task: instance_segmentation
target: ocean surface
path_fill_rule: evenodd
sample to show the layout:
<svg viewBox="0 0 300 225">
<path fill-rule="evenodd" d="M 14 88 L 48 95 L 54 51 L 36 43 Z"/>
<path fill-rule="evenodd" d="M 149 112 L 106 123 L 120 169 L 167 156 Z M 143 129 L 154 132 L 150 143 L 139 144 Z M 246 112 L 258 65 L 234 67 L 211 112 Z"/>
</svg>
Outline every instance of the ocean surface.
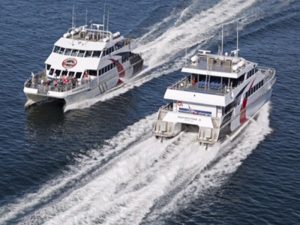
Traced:
<svg viewBox="0 0 300 225">
<path fill-rule="evenodd" d="M 113 32 L 119 31 L 134 40 L 137 52 L 143 55 L 147 69 L 143 79 L 104 98 L 85 102 L 65 114 L 60 104 L 51 103 L 24 110 L 25 98 L 22 85 L 32 72 L 40 71 L 55 42 L 71 25 L 72 7 L 76 8 L 76 21 L 78 25 L 84 23 L 87 8 L 89 21 L 102 22 L 104 1 L 88 0 L 66 1 L 0 0 L 0 208 L 0 224 L 49 224 L 53 225 L 82 224 L 165 224 L 169 225 L 180 224 L 300 224 L 300 14 L 300 1 L 284 0 L 115 0 L 109 0 L 110 16 L 109 26 Z M 240 26 L 240 43 L 241 55 L 260 64 L 276 68 L 277 80 L 271 101 L 262 110 L 257 121 L 252 123 L 234 142 L 226 146 L 217 145 L 207 151 L 197 144 L 193 134 L 184 134 L 179 138 L 161 143 L 152 136 L 152 127 L 158 108 L 164 104 L 163 95 L 166 87 L 182 77 L 180 70 L 186 58 L 199 49 L 209 49 L 217 51 L 220 40 L 220 30 L 223 23 L 225 31 L 225 52 L 235 49 L 235 26 L 238 18 Z M 214 161 L 214 156 L 221 151 L 222 155 Z"/>
</svg>

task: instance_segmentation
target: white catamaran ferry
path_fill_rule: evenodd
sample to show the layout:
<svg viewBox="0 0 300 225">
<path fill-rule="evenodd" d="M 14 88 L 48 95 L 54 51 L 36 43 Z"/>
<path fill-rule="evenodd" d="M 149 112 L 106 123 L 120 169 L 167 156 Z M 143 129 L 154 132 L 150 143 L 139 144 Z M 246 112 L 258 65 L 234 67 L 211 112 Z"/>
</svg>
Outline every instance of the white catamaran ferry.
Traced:
<svg viewBox="0 0 300 225">
<path fill-rule="evenodd" d="M 143 67 L 143 60 L 140 55 L 132 52 L 131 47 L 130 40 L 122 37 L 119 32 L 115 33 L 106 30 L 104 24 L 91 24 L 77 27 L 74 26 L 55 43 L 53 50 L 48 58 L 45 62 L 45 70 L 36 74 L 32 73 L 32 77 L 25 82 L 24 87 L 24 92 L 28 98 L 25 107 L 46 100 L 60 99 L 65 101 L 65 106 L 98 96 L 127 82 L 141 71 Z"/>
<path fill-rule="evenodd" d="M 231 52 L 231 55 L 221 53 L 219 54 L 211 54 L 210 51 L 200 50 L 197 54 L 193 56 L 188 64 L 182 68 L 182 72 L 188 75 L 173 85 L 167 88 L 164 98 L 171 101 L 168 105 L 161 107 L 159 111 L 157 120 L 154 126 L 154 132 L 156 137 L 169 138 L 176 136 L 184 129 L 190 129 L 197 132 L 199 142 L 205 144 L 213 144 L 219 141 L 222 142 L 228 136 L 235 137 L 248 121 L 257 114 L 264 104 L 270 100 L 273 86 L 276 80 L 275 74 L 275 70 L 271 68 L 260 67 L 255 63 L 238 56 L 238 47 L 237 50 Z"/>
</svg>

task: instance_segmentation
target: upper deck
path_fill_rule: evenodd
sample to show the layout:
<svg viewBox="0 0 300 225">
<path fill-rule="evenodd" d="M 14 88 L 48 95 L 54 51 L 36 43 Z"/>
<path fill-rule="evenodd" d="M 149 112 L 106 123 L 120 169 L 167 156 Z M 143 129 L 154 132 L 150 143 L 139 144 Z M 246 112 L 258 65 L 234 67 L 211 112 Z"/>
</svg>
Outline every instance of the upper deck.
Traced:
<svg viewBox="0 0 300 225">
<path fill-rule="evenodd" d="M 258 64 L 248 61 L 241 57 L 224 55 L 210 54 L 210 51 L 206 51 L 200 50 L 196 55 L 192 57 L 189 63 L 183 67 L 182 72 L 194 74 L 201 74 L 205 75 L 222 77 L 233 78 L 237 79 L 246 72 L 250 70 Z"/>
<path fill-rule="evenodd" d="M 67 38 L 75 40 L 85 41 L 100 42 L 106 42 L 114 38 L 119 37 L 120 37 L 120 33 L 112 34 L 111 32 L 104 29 L 104 25 L 100 24 L 91 24 L 90 26 L 86 25 L 78 27 L 74 27 L 70 29 L 69 30 L 68 32 L 64 34 L 64 37 Z"/>
</svg>

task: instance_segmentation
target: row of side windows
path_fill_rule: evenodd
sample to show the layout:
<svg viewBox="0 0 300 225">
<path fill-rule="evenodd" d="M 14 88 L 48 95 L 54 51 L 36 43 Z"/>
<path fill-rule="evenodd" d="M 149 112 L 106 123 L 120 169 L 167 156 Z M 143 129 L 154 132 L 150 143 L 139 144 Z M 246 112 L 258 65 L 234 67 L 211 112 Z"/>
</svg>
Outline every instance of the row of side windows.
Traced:
<svg viewBox="0 0 300 225">
<path fill-rule="evenodd" d="M 47 70 L 51 70 L 49 71 L 49 75 L 55 75 L 56 77 L 61 76 L 70 76 L 74 77 L 74 76 L 79 79 L 81 77 L 82 73 L 80 72 L 74 73 L 76 72 L 64 70 L 56 70 L 47 65 Z M 115 68 L 115 63 L 111 63 L 113 64 L 110 64 L 100 70 L 99 71 L 99 76 L 111 70 L 111 69 Z M 97 70 L 87 70 L 88 74 L 92 76 L 97 76 Z"/>
<path fill-rule="evenodd" d="M 101 55 L 101 51 L 87 51 L 74 49 L 70 49 L 57 46 L 55 46 L 53 50 L 53 52 L 64 55 L 78 57 L 90 57 L 99 58 Z"/>
<path fill-rule="evenodd" d="M 247 78 L 245 79 L 247 79 L 254 75 L 258 70 L 257 68 L 254 68 L 247 73 Z"/>
<path fill-rule="evenodd" d="M 99 76 L 102 75 L 111 70 L 114 68 L 115 68 L 115 63 L 112 63 L 110 64 L 105 67 L 104 67 L 98 71 Z M 89 70 L 87 71 L 89 75 L 93 76 L 97 76 L 97 71 L 95 70 Z"/>
<path fill-rule="evenodd" d="M 72 56 L 77 57 L 93 57 L 97 58 L 101 56 L 101 51 L 89 51 L 74 49 L 70 49 L 57 46 L 54 46 L 53 52 L 64 55 Z M 121 41 L 117 43 L 116 44 L 116 45 L 109 48 L 103 51 L 103 56 L 104 56 L 108 55 L 117 50 L 124 47 L 124 46 L 128 44 L 126 41 Z"/>
<path fill-rule="evenodd" d="M 246 98 L 247 98 L 257 91 L 258 89 L 264 85 L 264 81 L 263 80 L 261 81 L 251 88 L 246 93 Z"/>
<path fill-rule="evenodd" d="M 52 68 L 51 68 L 49 72 L 49 75 L 58 77 L 60 76 L 64 76 L 75 77 L 79 79 L 80 78 L 82 74 L 81 72 L 77 72 L 64 70 L 56 70 Z"/>
<path fill-rule="evenodd" d="M 109 64 L 109 65 L 105 67 L 100 70 L 99 71 L 99 76 L 109 71 L 114 68 L 115 68 L 115 63 L 111 63 L 113 64 Z"/>
</svg>

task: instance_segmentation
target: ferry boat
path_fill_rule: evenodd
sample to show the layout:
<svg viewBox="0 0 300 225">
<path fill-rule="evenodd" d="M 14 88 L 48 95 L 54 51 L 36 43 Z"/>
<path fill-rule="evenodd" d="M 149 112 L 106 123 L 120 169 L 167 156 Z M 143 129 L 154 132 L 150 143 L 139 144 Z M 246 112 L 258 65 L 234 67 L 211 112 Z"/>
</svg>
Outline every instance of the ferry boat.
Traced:
<svg viewBox="0 0 300 225">
<path fill-rule="evenodd" d="M 124 38 L 119 32 L 113 33 L 105 29 L 105 25 L 101 24 L 91 24 L 77 27 L 73 26 L 54 44 L 53 50 L 45 62 L 45 66 L 44 70 L 38 73 L 32 73 L 31 78 L 26 81 L 24 85 L 24 92 L 27 97 L 27 101 L 24 107 L 47 100 L 53 100 L 58 99 L 63 100 L 66 106 L 98 96 L 119 87 L 123 84 L 128 82 L 142 70 L 143 66 L 143 60 L 141 56 L 131 51 L 131 43 L 130 39 Z"/>
<path fill-rule="evenodd" d="M 156 137 L 161 138 L 171 138 L 177 135 L 182 131 L 187 129 L 197 133 L 198 141 L 203 144 L 210 145 L 227 140 L 227 137 L 234 138 L 270 99 L 272 92 L 272 88 L 276 80 L 275 69 L 258 66 L 257 63 L 249 61 L 244 58 L 238 56 L 239 51 L 237 47 L 237 50 L 232 51 L 230 55 L 226 53 L 214 54 L 206 50 L 199 50 L 182 69 L 186 76 L 167 89 L 164 96 L 170 103 L 160 108 L 157 120 L 154 125 L 154 132 Z"/>
</svg>

